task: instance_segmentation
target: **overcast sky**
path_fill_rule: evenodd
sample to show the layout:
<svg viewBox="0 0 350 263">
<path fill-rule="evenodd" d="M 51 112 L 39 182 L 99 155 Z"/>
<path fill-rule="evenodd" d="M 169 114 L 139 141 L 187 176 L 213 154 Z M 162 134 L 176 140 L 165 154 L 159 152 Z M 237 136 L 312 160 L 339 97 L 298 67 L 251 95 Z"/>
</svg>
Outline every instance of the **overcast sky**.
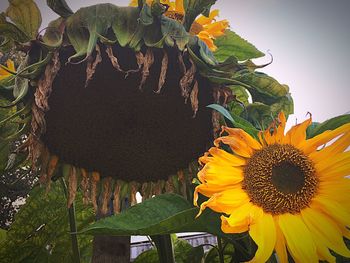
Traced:
<svg viewBox="0 0 350 263">
<path fill-rule="evenodd" d="M 274 58 L 274 62 L 263 70 L 283 83 L 289 85 L 295 104 L 295 113 L 289 120 L 289 125 L 296 120 L 300 121 L 304 119 L 307 112 L 311 112 L 315 121 L 322 121 L 328 118 L 345 113 L 350 111 L 349 101 L 350 93 L 350 0 L 246 0 L 242 1 L 232 0 L 218 0 L 214 7 L 221 10 L 220 18 L 230 20 L 231 29 L 252 43 L 263 52 L 270 50 Z M 44 0 L 36 0 L 42 12 L 43 20 L 43 26 L 57 16 L 51 10 L 47 8 Z M 80 7 L 108 1 L 84 0 L 65 0 L 75 12 Z M 118 5 L 127 5 L 129 1 L 121 0 L 109 1 Z M 7 1 L 1 0 L 0 5 L 0 10 L 4 11 L 7 6 Z M 263 63 L 269 61 L 269 57 L 257 61 Z"/>
</svg>

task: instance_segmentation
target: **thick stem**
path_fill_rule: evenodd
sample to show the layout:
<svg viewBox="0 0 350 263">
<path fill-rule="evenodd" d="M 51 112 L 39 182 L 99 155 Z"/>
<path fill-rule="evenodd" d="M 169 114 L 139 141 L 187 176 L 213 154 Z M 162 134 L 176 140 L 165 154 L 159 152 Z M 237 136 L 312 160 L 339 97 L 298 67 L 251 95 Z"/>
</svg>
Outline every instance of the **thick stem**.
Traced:
<svg viewBox="0 0 350 263">
<path fill-rule="evenodd" d="M 69 218 L 70 228 L 70 233 L 72 245 L 73 257 L 74 263 L 80 263 L 80 254 L 77 236 L 77 231 L 75 215 L 75 208 L 74 201 L 68 209 Z M 67 186 L 63 177 L 61 177 L 60 180 L 62 186 L 65 194 L 66 198 L 68 198 Z"/>
<path fill-rule="evenodd" d="M 157 248 L 158 255 L 159 257 L 159 261 L 162 262 L 171 263 L 175 263 L 175 261 L 172 243 L 171 238 L 172 237 L 168 234 L 169 235 L 159 235 L 151 236 L 151 238 L 154 242 Z"/>
<path fill-rule="evenodd" d="M 92 263 L 130 263 L 130 236 L 116 236 L 102 235 L 94 236 L 93 243 L 93 250 Z M 102 204 L 103 206 L 102 198 L 99 198 L 98 202 L 98 206 L 96 218 L 97 220 L 105 217 L 113 215 L 113 203 L 111 199 L 108 205 L 108 211 L 106 215 L 101 213 Z M 121 205 L 122 209 L 126 209 L 124 205 Z"/>
</svg>

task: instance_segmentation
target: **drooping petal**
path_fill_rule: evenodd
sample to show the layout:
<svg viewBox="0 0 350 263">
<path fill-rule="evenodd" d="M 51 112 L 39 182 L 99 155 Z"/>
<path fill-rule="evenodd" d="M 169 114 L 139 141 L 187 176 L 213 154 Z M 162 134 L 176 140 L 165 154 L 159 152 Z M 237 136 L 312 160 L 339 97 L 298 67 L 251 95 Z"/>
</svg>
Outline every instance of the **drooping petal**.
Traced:
<svg viewBox="0 0 350 263">
<path fill-rule="evenodd" d="M 220 36 L 224 35 L 224 33 L 226 29 L 229 25 L 229 22 L 226 20 L 222 20 L 217 22 L 216 22 L 206 25 L 203 27 L 206 32 L 208 32 L 212 39 L 213 37 L 214 39 Z"/>
<path fill-rule="evenodd" d="M 212 162 L 210 162 L 205 165 L 202 169 L 202 170 L 198 172 L 198 176 L 199 180 L 203 183 L 206 183 L 214 185 L 224 185 L 228 186 L 230 185 L 234 185 L 242 181 L 243 179 L 243 172 L 241 168 L 237 167 L 225 166 L 223 167 L 222 165 Z"/>
<path fill-rule="evenodd" d="M 208 200 L 202 203 L 200 207 L 200 211 L 202 211 L 206 208 L 208 207 L 217 212 L 222 213 L 222 212 L 227 213 L 231 213 L 238 207 L 245 203 L 249 203 L 249 198 L 245 192 L 241 189 L 237 188 L 232 188 L 221 192 L 213 194 Z"/>
<path fill-rule="evenodd" d="M 279 216 L 278 221 L 280 227 L 285 237 L 288 249 L 294 259 L 299 262 L 318 263 L 318 259 L 315 244 L 309 231 L 299 215 L 294 215 L 287 213 Z"/>
<path fill-rule="evenodd" d="M 250 135 L 248 133 L 241 129 L 235 128 L 231 128 L 223 126 L 222 128 L 222 132 L 226 132 L 231 136 L 236 138 L 236 140 L 240 140 L 244 143 L 248 145 L 253 149 L 256 150 L 260 150 L 262 147 L 262 145 Z"/>
<path fill-rule="evenodd" d="M 250 225 L 257 222 L 263 215 L 263 212 L 261 208 L 254 205 L 250 202 L 247 202 L 238 207 L 233 211 L 229 217 L 221 216 L 222 222 L 222 227 L 223 231 L 230 231 L 226 233 L 240 233 L 244 232 L 248 230 Z"/>
<path fill-rule="evenodd" d="M 350 251 L 345 245 L 343 240 L 341 231 L 335 222 L 331 220 L 328 216 L 318 210 L 314 209 L 307 208 L 303 210 L 302 209 L 301 213 L 303 220 L 310 231 L 311 235 L 314 236 L 314 241 L 316 244 L 320 243 L 320 246 L 324 244 L 335 252 L 345 257 L 350 257 Z"/>
<path fill-rule="evenodd" d="M 253 153 L 253 149 L 248 145 L 244 142 L 238 138 L 231 136 L 223 136 L 218 138 L 214 141 L 214 145 L 218 147 L 220 144 L 221 143 L 227 144 L 235 153 L 243 157 L 250 157 Z"/>
<path fill-rule="evenodd" d="M 265 262 L 268 260 L 272 253 L 276 243 L 276 232 L 275 223 L 271 214 L 265 213 L 253 224 L 251 224 L 249 232 L 250 235 L 258 247 L 254 257 L 250 262 Z"/>
</svg>

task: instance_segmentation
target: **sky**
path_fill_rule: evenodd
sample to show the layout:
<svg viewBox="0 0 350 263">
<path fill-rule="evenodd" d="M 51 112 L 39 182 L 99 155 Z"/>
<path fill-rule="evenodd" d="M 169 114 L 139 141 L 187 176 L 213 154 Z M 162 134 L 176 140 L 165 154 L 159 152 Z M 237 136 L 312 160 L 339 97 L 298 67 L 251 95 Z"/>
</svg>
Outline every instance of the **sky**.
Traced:
<svg viewBox="0 0 350 263">
<path fill-rule="evenodd" d="M 277 79 L 281 83 L 289 85 L 295 107 L 295 114 L 291 115 L 288 121 L 289 127 L 297 121 L 301 122 L 305 119 L 308 112 L 312 113 L 313 120 L 320 122 L 332 117 L 349 112 L 350 108 L 349 100 L 350 94 L 350 18 L 348 14 L 350 10 L 350 0 L 246 0 L 242 1 L 232 0 L 218 0 L 214 7 L 220 9 L 220 19 L 228 19 L 232 30 L 253 44 L 265 54 L 268 50 L 273 56 L 274 62 L 262 71 Z M 55 19 L 57 15 L 47 7 L 45 0 L 36 0 L 43 17 L 43 27 L 51 20 Z M 66 0 L 74 12 L 81 7 L 109 1 L 83 0 Z M 111 3 L 122 6 L 128 4 L 129 0 L 110 0 Z M 271 57 L 267 56 L 254 62 L 262 64 L 269 61 Z M 7 1 L 1 0 L 0 5 L 0 10 L 4 11 L 7 7 Z"/>
</svg>

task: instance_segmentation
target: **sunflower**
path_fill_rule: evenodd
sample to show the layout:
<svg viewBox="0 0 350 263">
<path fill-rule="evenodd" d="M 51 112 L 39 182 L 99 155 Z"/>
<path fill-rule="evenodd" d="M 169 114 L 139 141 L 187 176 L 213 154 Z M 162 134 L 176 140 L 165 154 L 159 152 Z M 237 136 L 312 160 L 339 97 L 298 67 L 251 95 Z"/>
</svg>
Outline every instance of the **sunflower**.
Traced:
<svg viewBox="0 0 350 263">
<path fill-rule="evenodd" d="M 228 28 L 229 24 L 227 20 L 216 21 L 216 17 L 219 16 L 219 10 L 215 9 L 210 12 L 208 17 L 201 15 L 195 20 L 190 29 L 190 33 L 197 36 L 213 51 L 217 50 L 217 46 L 214 44 L 214 40 L 218 37 L 224 35 L 225 30 Z M 165 15 L 178 21 L 182 23 L 184 16 L 185 12 L 183 4 L 183 0 L 177 0 L 173 1 L 167 0 L 162 0 L 161 3 L 168 6 L 167 12 L 166 10 Z M 138 6 L 138 0 L 133 0 L 130 2 L 130 6 Z M 146 3 L 151 6 L 153 0 L 147 0 Z"/>
<path fill-rule="evenodd" d="M 7 67 L 3 66 L 0 67 L 0 80 L 2 80 L 11 76 L 13 75 L 9 72 L 14 72 L 15 70 L 15 66 L 13 61 L 9 59 L 6 62 Z"/>
<path fill-rule="evenodd" d="M 253 262 L 266 262 L 275 249 L 280 262 L 288 262 L 288 251 L 296 262 L 318 262 L 319 259 L 335 263 L 335 258 L 329 250 L 346 257 L 350 257 L 350 251 L 344 243 L 343 236 L 350 239 L 350 208 L 349 204 L 350 192 L 350 181 L 346 176 L 350 174 L 350 151 L 345 151 L 350 144 L 350 124 L 346 124 L 333 130 L 329 130 L 310 139 L 306 139 L 306 129 L 311 123 L 311 118 L 293 127 L 284 135 L 286 120 L 284 113 L 279 113 L 277 124 L 260 133 L 257 140 L 241 129 L 223 127 L 222 131 L 227 134 L 216 139 L 212 148 L 199 160 L 205 167 L 197 174 L 201 184 L 196 187 L 194 203 L 197 204 L 198 192 L 210 198 L 200 205 L 200 213 L 207 207 L 222 214 L 222 230 L 227 233 L 241 233 L 247 231 L 258 246 Z M 223 150 L 227 145 L 233 153 Z M 333 143 L 323 146 L 336 138 Z"/>
</svg>

